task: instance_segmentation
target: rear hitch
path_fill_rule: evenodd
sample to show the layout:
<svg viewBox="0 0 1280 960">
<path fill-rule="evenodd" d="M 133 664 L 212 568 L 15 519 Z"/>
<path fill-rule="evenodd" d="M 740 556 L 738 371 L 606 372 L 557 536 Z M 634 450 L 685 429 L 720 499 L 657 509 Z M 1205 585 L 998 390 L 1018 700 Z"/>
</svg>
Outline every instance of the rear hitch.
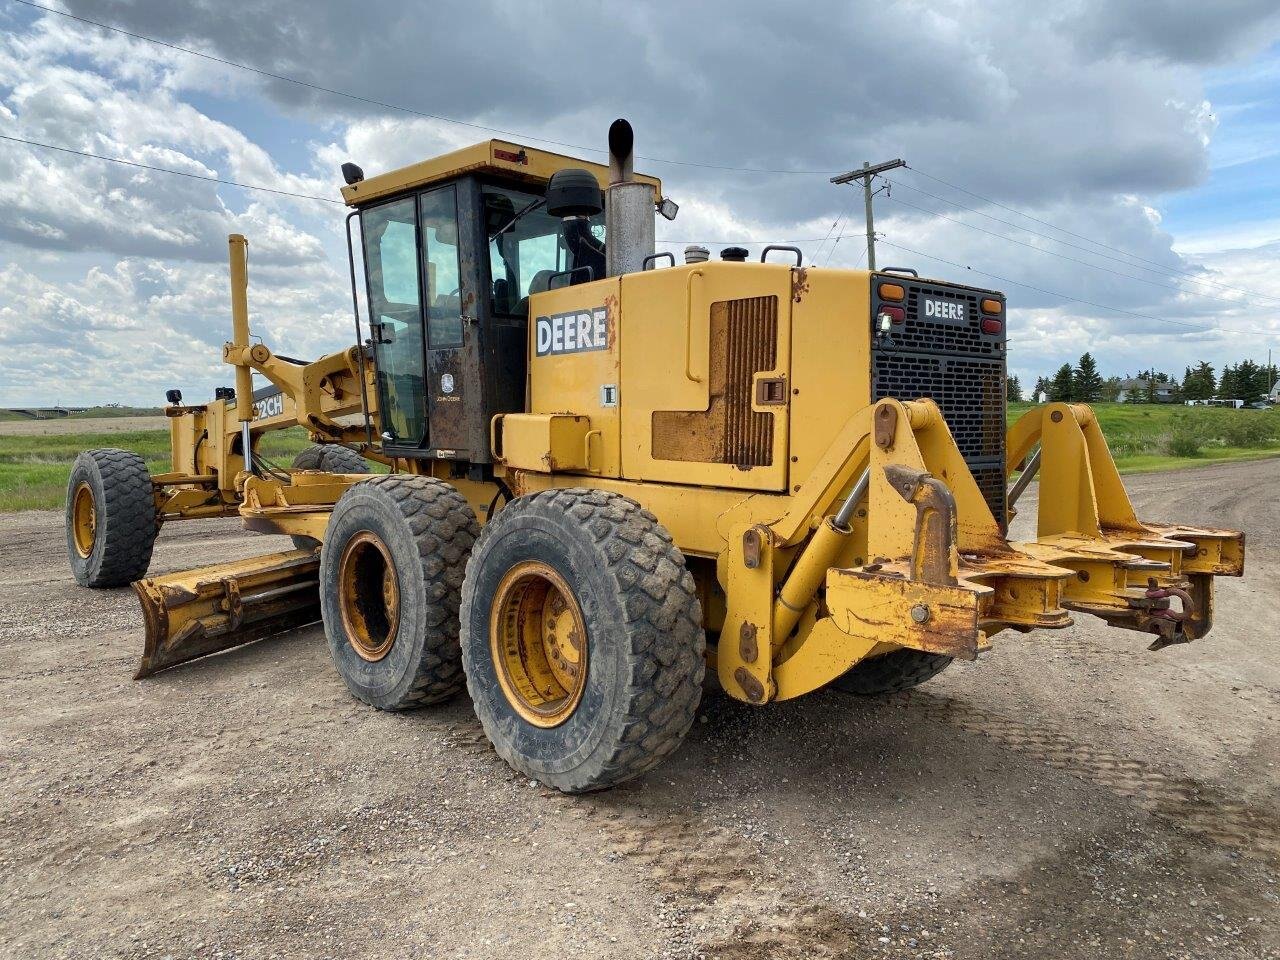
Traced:
<svg viewBox="0 0 1280 960">
<path fill-rule="evenodd" d="M 1190 642 L 1192 638 L 1185 630 L 1185 624 L 1193 620 L 1197 612 L 1195 601 L 1187 591 L 1175 586 L 1159 586 L 1155 577 L 1149 577 L 1148 587 L 1143 598 L 1134 602 L 1135 607 L 1147 613 L 1144 628 L 1158 635 L 1146 649 L 1156 652 L 1166 646 Z M 1170 605 L 1170 598 L 1179 598 L 1182 606 L 1181 610 L 1173 610 Z"/>
</svg>

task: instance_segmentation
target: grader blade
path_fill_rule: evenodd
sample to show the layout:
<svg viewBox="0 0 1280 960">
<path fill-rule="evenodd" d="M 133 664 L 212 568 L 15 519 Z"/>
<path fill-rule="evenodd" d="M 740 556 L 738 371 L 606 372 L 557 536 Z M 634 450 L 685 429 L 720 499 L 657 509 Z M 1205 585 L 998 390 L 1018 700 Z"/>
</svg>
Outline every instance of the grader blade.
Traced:
<svg viewBox="0 0 1280 960">
<path fill-rule="evenodd" d="M 134 679 L 141 679 L 170 667 L 320 620 L 318 551 L 295 550 L 136 581 L 133 586 L 143 607 L 146 635 L 144 653 Z"/>
</svg>

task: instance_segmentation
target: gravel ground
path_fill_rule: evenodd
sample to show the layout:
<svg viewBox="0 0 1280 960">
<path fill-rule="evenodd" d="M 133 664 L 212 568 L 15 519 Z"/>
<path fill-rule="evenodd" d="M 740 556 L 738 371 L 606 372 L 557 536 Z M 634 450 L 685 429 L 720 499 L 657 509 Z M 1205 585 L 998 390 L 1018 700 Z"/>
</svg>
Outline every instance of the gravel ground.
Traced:
<svg viewBox="0 0 1280 960">
<path fill-rule="evenodd" d="M 60 515 L 34 512 L 0 517 L 0 776 L 0 955 L 8 957 L 696 957 L 723 958 L 806 957 L 1280 957 L 1280 744 L 1280 662 L 1275 649 L 1279 461 L 1266 461 L 1128 479 L 1143 515 L 1249 529 L 1249 576 L 1220 582 L 1218 627 L 1207 641 L 1148 654 L 1142 636 L 1106 630 L 1092 619 L 1060 632 L 1002 636 L 976 664 L 959 664 L 914 692 L 877 701 L 826 693 L 758 710 L 709 693 L 685 747 L 648 777 L 605 794 L 566 799 L 517 776 L 490 751 L 465 699 L 405 716 L 378 713 L 351 699 L 330 667 L 320 628 L 311 628 L 136 682 L 130 679 L 143 631 L 132 592 L 78 590 L 66 570 Z M 159 538 L 154 573 L 284 547 L 219 521 L 172 525 Z"/>
</svg>

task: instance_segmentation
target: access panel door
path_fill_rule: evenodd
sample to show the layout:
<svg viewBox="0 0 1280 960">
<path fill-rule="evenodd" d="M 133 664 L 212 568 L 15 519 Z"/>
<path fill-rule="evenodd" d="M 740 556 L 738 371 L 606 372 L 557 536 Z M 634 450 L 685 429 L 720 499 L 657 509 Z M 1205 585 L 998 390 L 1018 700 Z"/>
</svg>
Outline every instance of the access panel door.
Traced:
<svg viewBox="0 0 1280 960">
<path fill-rule="evenodd" d="M 781 492 L 787 485 L 791 291 L 791 269 L 777 264 L 709 263 L 629 274 L 622 278 L 621 311 L 622 384 L 619 398 L 623 421 L 623 475 L 639 479 Z"/>
</svg>

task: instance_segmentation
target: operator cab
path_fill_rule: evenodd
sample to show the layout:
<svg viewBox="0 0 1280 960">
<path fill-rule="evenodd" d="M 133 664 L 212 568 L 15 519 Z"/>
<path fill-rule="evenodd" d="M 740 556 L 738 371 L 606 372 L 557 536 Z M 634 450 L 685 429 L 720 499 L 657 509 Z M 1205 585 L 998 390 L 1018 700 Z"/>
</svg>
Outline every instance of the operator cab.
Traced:
<svg viewBox="0 0 1280 960">
<path fill-rule="evenodd" d="M 375 362 L 383 449 L 389 455 L 454 461 L 457 474 L 485 478 L 490 460 L 489 423 L 494 415 L 524 409 L 529 294 L 602 278 L 605 271 L 605 227 L 600 190 L 608 183 L 608 167 L 492 140 L 433 160 L 365 180 L 355 165 L 344 165 L 344 197 L 360 221 L 370 335 Z M 547 209 L 547 185 L 561 170 L 582 203 L 568 216 L 560 203 L 554 215 Z M 649 181 L 660 196 L 660 183 L 650 177 Z"/>
</svg>

